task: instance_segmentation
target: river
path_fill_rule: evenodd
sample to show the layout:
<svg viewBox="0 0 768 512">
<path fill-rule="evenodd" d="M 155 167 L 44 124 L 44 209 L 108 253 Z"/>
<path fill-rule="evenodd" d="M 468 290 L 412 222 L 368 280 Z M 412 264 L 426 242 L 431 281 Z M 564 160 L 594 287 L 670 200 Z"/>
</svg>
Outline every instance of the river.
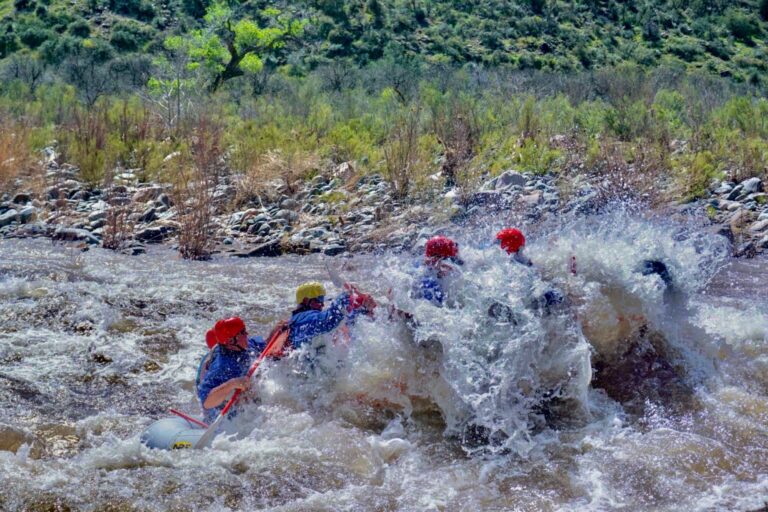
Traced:
<svg viewBox="0 0 768 512">
<path fill-rule="evenodd" d="M 417 257 L 399 254 L 329 259 L 318 256 L 188 262 L 162 246 L 134 258 L 99 249 L 86 251 L 41 240 L 2 240 L 0 252 L 0 509 L 12 511 L 82 510 L 87 511 L 246 510 L 304 511 L 649 510 L 762 510 L 768 500 L 768 262 L 764 260 L 729 260 L 722 244 L 670 223 L 614 214 L 574 226 L 558 226 L 531 238 L 529 250 L 536 270 L 512 267 L 498 248 L 487 243 L 498 223 L 459 238 L 466 263 L 453 284 L 452 300 L 444 309 L 411 299 L 407 290 L 419 271 Z M 324 266 L 327 261 L 380 300 L 376 318 L 357 321 L 349 343 L 330 344 L 318 366 L 307 366 L 300 354 L 265 364 L 252 385 L 251 398 L 208 450 L 149 450 L 138 441 L 141 431 L 172 408 L 199 413 L 193 389 L 197 365 L 204 352 L 204 334 L 218 318 L 240 315 L 253 333 L 264 334 L 292 309 L 295 286 L 319 278 L 335 296 Z M 546 314 L 529 300 L 552 286 L 565 294 L 567 302 Z M 674 279 L 670 289 L 657 274 L 643 275 L 638 264 L 648 258 L 664 261 Z M 388 320 L 385 303 L 392 301 L 415 315 L 413 329 Z M 500 301 L 514 312 L 514 322 L 489 319 L 489 304 Z"/>
</svg>

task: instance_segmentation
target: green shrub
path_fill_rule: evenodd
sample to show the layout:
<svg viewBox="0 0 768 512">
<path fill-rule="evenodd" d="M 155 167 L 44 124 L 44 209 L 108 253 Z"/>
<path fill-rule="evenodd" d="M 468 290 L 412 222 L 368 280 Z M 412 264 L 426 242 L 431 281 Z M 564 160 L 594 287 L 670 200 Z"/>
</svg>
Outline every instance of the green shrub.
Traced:
<svg viewBox="0 0 768 512">
<path fill-rule="evenodd" d="M 3 33 L 0 33 L 0 59 L 4 58 L 17 51 L 20 47 L 19 43 L 15 34 L 11 32 L 9 32 L 2 30 L 3 26 L 0 26 L 0 31 Z"/>
<path fill-rule="evenodd" d="M 684 137 L 688 134 L 685 128 L 686 100 L 682 94 L 676 91 L 662 89 L 657 93 L 652 106 L 653 122 L 653 128 L 656 136 L 668 143 L 672 137 Z"/>
<path fill-rule="evenodd" d="M 124 20 L 117 23 L 112 27 L 110 37 L 110 44 L 119 51 L 124 52 L 131 52 L 139 50 L 142 47 L 151 39 L 151 31 L 144 26 L 132 20 Z"/>
<path fill-rule="evenodd" d="M 609 108 L 606 112 L 605 118 L 608 129 L 621 140 L 628 141 L 633 139 L 643 134 L 647 133 L 649 122 L 649 110 L 643 101 L 639 100 L 634 102 L 624 101 L 619 102 L 614 108 Z"/>
<path fill-rule="evenodd" d="M 562 151 L 550 148 L 545 142 L 532 139 L 526 139 L 518 150 L 514 158 L 514 163 L 518 165 L 522 171 L 530 171 L 538 174 L 542 174 L 559 170 L 559 161 L 563 156 Z"/>
<path fill-rule="evenodd" d="M 35 8 L 36 4 L 35 0 L 14 0 L 13 3 L 15 10 L 19 12 L 31 11 Z"/>
<path fill-rule="evenodd" d="M 107 5 L 113 12 L 127 16 L 133 17 L 141 21 L 149 22 L 155 17 L 155 9 L 152 3 L 146 0 L 107 0 Z"/>
<path fill-rule="evenodd" d="M 704 48 L 698 40 L 688 37 L 671 38 L 668 43 L 668 48 L 669 52 L 687 62 L 694 61 L 704 53 Z"/>
<path fill-rule="evenodd" d="M 19 33 L 19 39 L 31 49 L 35 49 L 45 42 L 56 37 L 55 33 L 48 29 L 37 26 L 28 26 Z"/>
<path fill-rule="evenodd" d="M 725 17 L 725 23 L 733 36 L 738 40 L 745 42 L 751 42 L 752 38 L 760 34 L 761 30 L 760 26 L 756 19 L 733 9 L 728 12 Z"/>
<path fill-rule="evenodd" d="M 718 171 L 714 155 L 709 151 L 704 151 L 691 155 L 687 155 L 681 166 L 683 175 L 682 175 L 685 194 L 685 198 L 689 200 L 706 196 L 708 188 L 714 179 L 722 177 L 722 173 Z"/>
<path fill-rule="evenodd" d="M 91 32 L 90 26 L 86 20 L 79 18 L 68 25 L 67 32 L 76 37 L 85 38 L 89 37 Z"/>
</svg>

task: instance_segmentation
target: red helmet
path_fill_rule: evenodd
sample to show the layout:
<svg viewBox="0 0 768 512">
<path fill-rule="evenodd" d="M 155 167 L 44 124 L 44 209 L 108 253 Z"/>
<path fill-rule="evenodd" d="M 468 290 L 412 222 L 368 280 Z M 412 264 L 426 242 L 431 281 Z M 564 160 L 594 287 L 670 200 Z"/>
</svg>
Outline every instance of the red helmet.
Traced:
<svg viewBox="0 0 768 512">
<path fill-rule="evenodd" d="M 452 240 L 444 236 L 436 236 L 427 241 L 425 248 L 425 257 L 435 259 L 446 258 L 456 258 L 458 254 L 458 244 Z"/>
<path fill-rule="evenodd" d="M 504 229 L 497 233 L 496 238 L 500 243 L 501 247 L 509 254 L 517 252 L 525 245 L 525 238 L 522 232 L 516 228 L 507 228 L 509 229 Z"/>
<path fill-rule="evenodd" d="M 227 342 L 245 330 L 245 325 L 242 319 L 238 317 L 227 318 L 216 322 L 214 329 L 216 336 L 220 343 L 225 343 Z"/>
<path fill-rule="evenodd" d="M 214 329 L 210 329 L 206 334 L 206 345 L 207 345 L 209 349 L 213 349 L 216 344 L 218 344 L 218 339 L 217 337 Z"/>
</svg>

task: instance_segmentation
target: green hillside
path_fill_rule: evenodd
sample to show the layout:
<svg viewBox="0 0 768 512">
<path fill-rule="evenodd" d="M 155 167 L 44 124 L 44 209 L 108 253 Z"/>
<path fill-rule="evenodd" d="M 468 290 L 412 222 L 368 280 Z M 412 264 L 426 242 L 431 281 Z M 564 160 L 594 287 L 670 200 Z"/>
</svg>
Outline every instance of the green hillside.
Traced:
<svg viewBox="0 0 768 512">
<path fill-rule="evenodd" d="M 654 1 L 581 0 L 570 2 L 555 0 L 494 0 L 470 1 L 382 0 L 232 1 L 228 3 L 233 21 L 249 19 L 262 28 L 274 27 L 278 16 L 264 9 L 279 9 L 281 18 L 302 22 L 303 30 L 263 54 L 269 67 L 290 65 L 291 73 L 302 74 L 322 64 L 343 62 L 360 67 L 385 58 L 410 59 L 436 64 L 463 65 L 467 63 L 514 69 L 536 69 L 568 72 L 614 66 L 628 62 L 648 67 L 679 63 L 738 81 L 763 82 L 768 60 L 768 0 L 676 0 Z M 83 45 L 98 48 L 100 61 L 130 63 L 133 68 L 149 65 L 141 57 L 163 51 L 163 41 L 171 35 L 190 35 L 201 29 L 212 28 L 204 13 L 212 6 L 205 0 L 1 0 L 0 5 L 0 58 L 29 53 L 43 65 L 55 68 L 81 51 Z"/>
</svg>

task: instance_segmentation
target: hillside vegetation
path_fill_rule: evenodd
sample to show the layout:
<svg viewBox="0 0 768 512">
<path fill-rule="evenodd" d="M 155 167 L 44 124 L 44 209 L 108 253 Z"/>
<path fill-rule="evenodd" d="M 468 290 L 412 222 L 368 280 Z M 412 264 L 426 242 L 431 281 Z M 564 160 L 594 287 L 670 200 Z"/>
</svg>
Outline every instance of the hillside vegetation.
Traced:
<svg viewBox="0 0 768 512">
<path fill-rule="evenodd" d="M 201 0 L 2 0 L 0 7 L 0 58 L 21 54 L 46 66 L 57 66 L 82 54 L 84 46 L 93 48 L 99 60 L 140 73 L 150 65 L 150 57 L 166 50 L 165 39 L 178 34 L 192 41 L 196 38 L 209 58 L 226 51 L 226 35 L 214 44 L 208 36 L 213 32 L 223 35 L 220 12 L 225 5 L 231 12 L 229 29 L 242 35 L 238 22 L 251 20 L 253 29 L 279 28 L 289 19 L 304 28 L 277 44 L 263 44 L 260 48 L 269 68 L 287 66 L 293 74 L 302 74 L 325 63 L 349 63 L 358 67 L 388 58 L 407 59 L 446 65 L 482 64 L 486 66 L 571 72 L 634 63 L 644 66 L 680 64 L 741 81 L 762 82 L 768 63 L 768 0 L 640 0 L 628 1 L 606 0 L 488 0 L 463 2 L 423 0 L 306 0 L 293 2 L 256 0 L 215 4 Z"/>
<path fill-rule="evenodd" d="M 704 196 L 713 180 L 768 176 L 768 102 L 765 98 L 768 60 L 768 0 L 613 1 L 609 0 L 442 1 L 396 0 L 209 3 L 199 0 L 3 0 L 0 4 L 0 192 L 33 188 L 42 181 L 38 162 L 41 149 L 52 146 L 59 162 L 76 165 L 82 178 L 95 187 L 108 184 L 126 168 L 143 180 L 171 182 L 182 188 L 198 183 L 236 182 L 239 191 L 232 208 L 258 204 L 278 181 L 290 190 L 300 181 L 347 164 L 356 176 L 377 172 L 389 181 L 399 198 L 440 199 L 448 186 L 465 192 L 507 169 L 572 176 L 613 177 L 621 190 L 636 197 L 689 199 Z"/>
</svg>

